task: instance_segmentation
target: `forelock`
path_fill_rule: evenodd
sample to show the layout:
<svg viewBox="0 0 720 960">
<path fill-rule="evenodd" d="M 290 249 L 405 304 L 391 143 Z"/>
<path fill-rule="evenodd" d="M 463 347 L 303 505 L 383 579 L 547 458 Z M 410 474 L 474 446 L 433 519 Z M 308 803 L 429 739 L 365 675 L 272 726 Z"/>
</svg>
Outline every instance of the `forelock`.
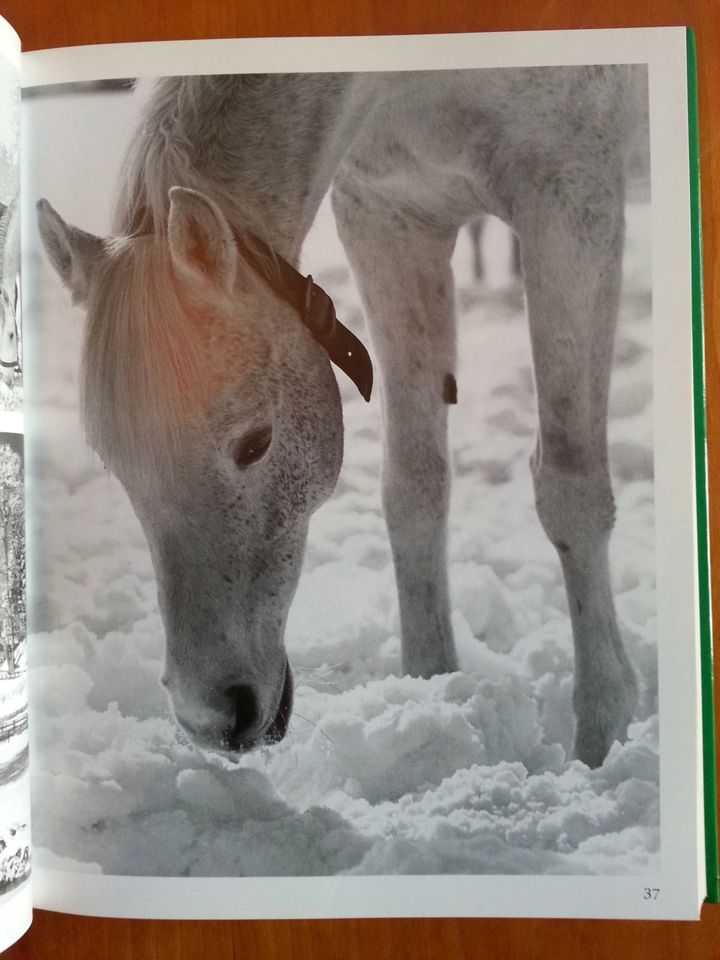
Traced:
<svg viewBox="0 0 720 960">
<path fill-rule="evenodd" d="M 88 305 L 88 322 L 81 370 L 82 414 L 88 442 L 114 471 L 122 473 L 126 466 L 158 479 L 176 460 L 188 430 L 204 429 L 207 412 L 214 398 L 249 368 L 268 363 L 268 343 L 253 327 L 241 323 L 238 316 L 208 307 L 203 309 L 186 296 L 172 268 L 168 246 L 164 239 L 150 235 L 106 241 L 106 254 L 92 285 Z"/>
</svg>

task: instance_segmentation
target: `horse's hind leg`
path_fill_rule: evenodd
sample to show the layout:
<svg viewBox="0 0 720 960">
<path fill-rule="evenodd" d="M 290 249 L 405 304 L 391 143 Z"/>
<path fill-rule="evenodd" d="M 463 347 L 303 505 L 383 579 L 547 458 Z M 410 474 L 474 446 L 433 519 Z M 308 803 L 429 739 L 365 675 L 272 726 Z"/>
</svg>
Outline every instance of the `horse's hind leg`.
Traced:
<svg viewBox="0 0 720 960">
<path fill-rule="evenodd" d="M 575 168 L 573 182 L 565 185 L 554 178 L 551 197 L 536 193 L 527 200 L 515 223 L 522 241 L 524 270 L 538 398 L 539 426 L 537 445 L 531 462 L 538 516 L 562 563 L 575 645 L 575 678 L 574 703 L 577 720 L 574 755 L 592 767 L 602 763 L 614 739 L 624 740 L 637 700 L 636 680 L 619 635 L 609 574 L 608 543 L 614 520 L 614 504 L 608 469 L 607 420 L 609 381 L 620 286 L 624 221 L 621 179 L 608 168 L 580 176 Z"/>
<path fill-rule="evenodd" d="M 449 608 L 446 545 L 446 534 L 450 484 L 447 441 L 447 405 L 455 402 L 455 333 L 452 277 L 449 263 L 457 231 L 432 233 L 404 216 L 388 214 L 384 204 L 358 200 L 349 186 L 335 188 L 333 200 L 339 231 L 359 283 L 381 371 L 384 437 L 383 496 L 385 513 L 393 553 L 400 606 L 403 671 L 424 677 L 457 669 Z"/>
</svg>

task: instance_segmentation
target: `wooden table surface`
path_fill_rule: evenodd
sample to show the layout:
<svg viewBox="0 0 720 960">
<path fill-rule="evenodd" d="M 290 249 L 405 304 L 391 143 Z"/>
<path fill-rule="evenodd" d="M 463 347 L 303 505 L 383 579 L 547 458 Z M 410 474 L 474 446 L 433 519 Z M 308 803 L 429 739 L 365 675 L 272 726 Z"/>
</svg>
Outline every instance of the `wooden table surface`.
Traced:
<svg viewBox="0 0 720 960">
<path fill-rule="evenodd" d="M 720 230 L 720 0 L 507 0 L 491 3 L 475 0 L 185 0 L 0 0 L 0 13 L 14 25 L 26 50 L 80 44 L 220 37 L 418 33 L 686 25 L 696 30 L 698 49 L 707 356 L 710 490 L 720 482 L 720 330 L 714 321 L 720 298 L 720 269 L 717 255 Z M 37 912 L 30 932 L 4 955 L 9 960 L 106 960 L 152 960 L 243 957 L 321 960 L 325 958 L 378 960 L 484 958 L 528 960 L 569 958 L 626 960 L 720 958 L 720 906 L 705 906 L 701 923 L 580 921 L 428 920 L 233 922 L 165 922 L 100 920 Z M 714 560 L 720 559 L 720 497 L 710 504 Z M 716 577 L 714 615 L 716 625 L 720 611 L 720 593 Z"/>
</svg>

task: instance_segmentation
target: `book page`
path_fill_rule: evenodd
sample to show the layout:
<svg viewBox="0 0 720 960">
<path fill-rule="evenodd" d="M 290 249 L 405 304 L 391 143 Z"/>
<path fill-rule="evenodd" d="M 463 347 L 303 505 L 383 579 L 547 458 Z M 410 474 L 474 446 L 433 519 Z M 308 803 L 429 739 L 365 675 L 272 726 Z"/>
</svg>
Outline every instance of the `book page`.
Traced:
<svg viewBox="0 0 720 960">
<path fill-rule="evenodd" d="M 697 917 L 702 896 L 694 516 L 687 122 L 684 31 L 658 30 L 494 36 L 226 42 L 54 51 L 25 58 L 24 276 L 27 302 L 28 460 L 36 904 L 45 908 L 123 916 L 254 917 L 407 915 Z M 370 404 L 342 369 L 330 375 L 328 341 L 302 327 L 290 263 L 311 276 L 334 300 L 338 318 L 372 351 L 376 387 Z M 257 237 L 284 258 L 286 283 L 277 285 Z"/>
<path fill-rule="evenodd" d="M 25 583 L 25 536 L 22 399 L 22 351 L 19 270 L 20 266 L 19 155 L 20 124 L 19 39 L 6 22 L 0 19 L 0 951 L 11 944 L 28 928 L 31 918 L 30 867 L 30 799 L 29 795 Z"/>
</svg>

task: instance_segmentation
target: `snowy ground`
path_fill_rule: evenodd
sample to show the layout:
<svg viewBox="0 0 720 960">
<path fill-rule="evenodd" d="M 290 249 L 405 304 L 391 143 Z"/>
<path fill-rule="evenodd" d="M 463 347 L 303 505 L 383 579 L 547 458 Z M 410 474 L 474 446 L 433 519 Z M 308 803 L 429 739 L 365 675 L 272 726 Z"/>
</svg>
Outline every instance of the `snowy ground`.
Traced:
<svg viewBox="0 0 720 960">
<path fill-rule="evenodd" d="M 13 371 L 4 371 L 0 377 L 0 411 L 17 411 L 22 410 L 22 375 Z"/>
<path fill-rule="evenodd" d="M 17 764 L 26 763 L 28 740 L 27 731 L 5 740 L 0 740 L 0 895 L 12 889 L 27 876 L 29 868 L 29 818 L 30 814 L 29 777 L 26 769 L 18 775 Z M 23 707 L 26 702 L 25 675 L 11 678 L 0 678 L 0 721 Z M 10 770 L 14 776 L 8 780 Z"/>
<path fill-rule="evenodd" d="M 26 677 L 24 671 L 24 652 L 23 659 L 18 665 L 20 672 L 14 676 L 8 676 L 0 673 L 0 725 L 4 718 L 22 708 L 26 701 Z"/>
<path fill-rule="evenodd" d="M 469 275 L 469 252 L 461 243 L 456 256 L 461 318 L 460 405 L 451 412 L 454 473 L 450 549 L 454 620 L 462 673 L 425 680 L 400 677 L 397 605 L 379 495 L 380 447 L 378 400 L 367 406 L 343 381 L 347 455 L 335 495 L 313 520 L 303 577 L 290 616 L 286 644 L 298 681 L 296 711 L 285 741 L 232 767 L 200 755 L 178 739 L 159 682 L 164 642 L 150 563 L 141 530 L 120 487 L 84 445 L 78 426 L 76 382 L 82 323 L 37 251 L 37 233 L 27 230 L 33 249 L 26 306 L 29 384 L 34 405 L 27 408 L 30 541 L 34 842 L 44 865 L 121 874 L 172 875 L 261 875 L 353 873 L 651 873 L 659 859 L 649 271 L 649 208 L 638 203 L 628 209 L 629 237 L 611 407 L 610 440 L 619 521 L 612 544 L 613 575 L 622 633 L 642 681 L 642 698 L 628 744 L 614 746 L 604 766 L 596 772 L 566 758 L 572 739 L 570 628 L 558 563 L 536 520 L 527 462 L 533 441 L 534 403 L 527 334 L 520 297 L 476 288 Z M 306 262 L 334 296 L 341 318 L 361 323 L 355 291 L 325 211 L 306 247 Z M 92 229 L 83 210 L 62 209 L 63 214 Z"/>
<path fill-rule="evenodd" d="M 26 674 L 23 672 L 16 676 L 10 677 L 0 676 L 0 729 L 6 719 L 26 709 L 27 703 Z M 26 730 L 7 739 L 0 738 L 0 831 L 5 817 L 3 782 L 7 775 L 10 768 L 15 767 L 21 754 L 27 750 L 28 744 L 28 735 Z"/>
<path fill-rule="evenodd" d="M 12 891 L 28 877 L 30 866 L 30 841 L 29 816 L 30 800 L 29 796 L 30 778 L 26 771 L 19 777 L 10 782 L 0 786 L 0 895 Z"/>
</svg>

